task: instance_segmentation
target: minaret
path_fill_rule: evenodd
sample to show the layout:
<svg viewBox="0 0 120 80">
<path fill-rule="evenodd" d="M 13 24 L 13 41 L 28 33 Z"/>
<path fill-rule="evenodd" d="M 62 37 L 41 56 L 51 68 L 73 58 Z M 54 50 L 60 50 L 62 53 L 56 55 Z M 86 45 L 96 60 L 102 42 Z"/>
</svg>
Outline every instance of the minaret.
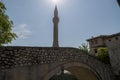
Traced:
<svg viewBox="0 0 120 80">
<path fill-rule="evenodd" d="M 54 15 L 53 20 L 54 27 L 53 25 L 54 28 L 53 37 L 53 47 L 59 47 L 58 36 L 58 25 L 59 19 L 58 14 L 57 5 L 55 5 Z"/>
</svg>

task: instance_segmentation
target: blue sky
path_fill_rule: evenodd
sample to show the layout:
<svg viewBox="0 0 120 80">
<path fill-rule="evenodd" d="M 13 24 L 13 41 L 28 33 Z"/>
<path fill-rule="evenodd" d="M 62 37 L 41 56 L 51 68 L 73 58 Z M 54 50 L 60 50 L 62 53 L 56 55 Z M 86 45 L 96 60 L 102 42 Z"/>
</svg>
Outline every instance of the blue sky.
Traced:
<svg viewBox="0 0 120 80">
<path fill-rule="evenodd" d="M 59 43 L 60 47 L 77 47 L 81 45 L 82 43 L 86 43 L 86 39 L 89 39 L 91 36 L 106 35 L 112 34 L 120 32 L 120 8 L 117 4 L 116 0 L 61 0 L 61 3 L 58 4 L 59 18 L 60 18 L 59 27 Z M 7 8 L 6 14 L 9 15 L 9 16 L 12 21 L 13 19 L 14 25 L 13 31 L 17 33 L 19 38 L 18 38 L 15 40 L 10 44 L 7 45 L 12 46 L 35 46 L 46 47 L 50 47 L 52 46 L 53 38 L 53 25 L 52 21 L 54 8 L 54 3 L 51 1 L 53 0 L 3 0 Z"/>
</svg>

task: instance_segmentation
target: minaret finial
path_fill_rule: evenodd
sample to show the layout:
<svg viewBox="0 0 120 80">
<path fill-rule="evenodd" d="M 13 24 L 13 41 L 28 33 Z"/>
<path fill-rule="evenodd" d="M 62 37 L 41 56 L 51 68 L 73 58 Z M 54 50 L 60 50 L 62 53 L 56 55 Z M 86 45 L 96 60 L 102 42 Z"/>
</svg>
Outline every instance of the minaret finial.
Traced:
<svg viewBox="0 0 120 80">
<path fill-rule="evenodd" d="M 56 16 L 57 18 L 58 14 L 57 5 L 55 5 L 54 16 L 55 17 Z"/>
<path fill-rule="evenodd" d="M 58 36 L 58 24 L 59 20 L 58 13 L 57 5 L 55 5 L 54 15 L 53 20 L 54 27 L 53 38 L 53 47 L 59 47 Z"/>
</svg>

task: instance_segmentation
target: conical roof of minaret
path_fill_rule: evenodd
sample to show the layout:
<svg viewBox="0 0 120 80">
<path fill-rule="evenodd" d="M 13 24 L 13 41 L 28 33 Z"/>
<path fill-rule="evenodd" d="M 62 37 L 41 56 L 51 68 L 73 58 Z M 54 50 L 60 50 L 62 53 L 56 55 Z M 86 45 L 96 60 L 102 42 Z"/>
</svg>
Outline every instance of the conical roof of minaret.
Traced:
<svg viewBox="0 0 120 80">
<path fill-rule="evenodd" d="M 58 15 L 58 12 L 57 5 L 55 5 L 54 16 L 55 17 L 59 16 Z"/>
</svg>

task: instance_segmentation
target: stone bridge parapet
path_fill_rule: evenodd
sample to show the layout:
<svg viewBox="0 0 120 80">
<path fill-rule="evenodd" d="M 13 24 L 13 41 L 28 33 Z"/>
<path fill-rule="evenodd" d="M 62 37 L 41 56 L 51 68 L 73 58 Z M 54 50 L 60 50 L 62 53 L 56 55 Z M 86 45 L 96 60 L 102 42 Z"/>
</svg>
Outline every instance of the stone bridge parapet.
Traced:
<svg viewBox="0 0 120 80">
<path fill-rule="evenodd" d="M 83 52 L 74 48 L 57 48 L 41 47 L 0 47 L 0 70 L 8 69 L 11 68 L 23 66 L 27 66 L 39 64 L 45 64 L 57 62 L 64 61 L 69 61 L 77 59 L 81 56 L 84 56 L 85 58 L 85 55 L 81 55 Z"/>
</svg>

